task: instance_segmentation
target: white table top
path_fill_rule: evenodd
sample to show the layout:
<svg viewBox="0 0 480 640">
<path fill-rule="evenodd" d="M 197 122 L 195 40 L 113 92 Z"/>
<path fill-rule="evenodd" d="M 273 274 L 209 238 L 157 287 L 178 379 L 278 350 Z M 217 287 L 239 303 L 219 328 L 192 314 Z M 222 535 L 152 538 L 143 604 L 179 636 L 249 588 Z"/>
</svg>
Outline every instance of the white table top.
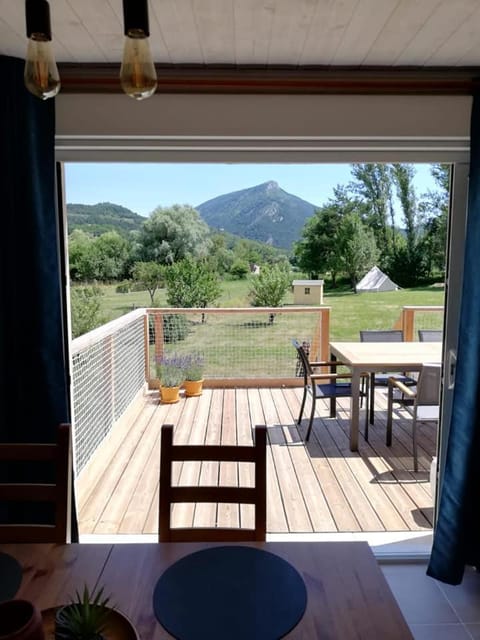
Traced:
<svg viewBox="0 0 480 640">
<path fill-rule="evenodd" d="M 442 342 L 330 342 L 330 352 L 346 364 L 352 366 L 357 366 L 380 371 L 393 369 L 410 370 L 420 369 L 424 363 L 437 363 L 442 361 Z"/>
</svg>

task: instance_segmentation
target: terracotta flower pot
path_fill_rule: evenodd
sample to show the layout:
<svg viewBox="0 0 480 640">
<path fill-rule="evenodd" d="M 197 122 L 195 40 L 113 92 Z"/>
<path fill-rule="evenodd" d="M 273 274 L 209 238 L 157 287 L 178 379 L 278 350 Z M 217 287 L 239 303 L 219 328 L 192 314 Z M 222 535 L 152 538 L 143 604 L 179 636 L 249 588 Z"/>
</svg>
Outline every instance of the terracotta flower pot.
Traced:
<svg viewBox="0 0 480 640">
<path fill-rule="evenodd" d="M 160 385 L 160 394 L 161 402 L 165 404 L 170 404 L 178 402 L 180 398 L 179 392 L 180 388 L 179 386 L 175 387 L 165 387 Z"/>
<path fill-rule="evenodd" d="M 41 614 L 34 604 L 25 600 L 11 600 L 0 603 L 0 640 L 45 640 Z"/>
<path fill-rule="evenodd" d="M 185 394 L 186 397 L 194 397 L 202 395 L 203 383 L 203 379 L 201 380 L 195 380 L 197 381 L 189 380 L 185 380 L 184 384 Z"/>
</svg>

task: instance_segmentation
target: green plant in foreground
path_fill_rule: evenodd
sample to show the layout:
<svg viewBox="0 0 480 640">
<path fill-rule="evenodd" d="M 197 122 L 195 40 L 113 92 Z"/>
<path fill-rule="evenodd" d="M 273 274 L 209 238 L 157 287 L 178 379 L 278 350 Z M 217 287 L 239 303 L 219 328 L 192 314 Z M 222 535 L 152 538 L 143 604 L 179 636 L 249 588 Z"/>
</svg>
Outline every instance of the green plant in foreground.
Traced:
<svg viewBox="0 0 480 640">
<path fill-rule="evenodd" d="M 56 625 L 55 636 L 56 640 L 102 640 L 108 618 L 112 610 L 108 605 L 110 598 L 103 595 L 104 589 L 102 588 L 95 593 L 95 591 L 89 592 L 88 588 L 85 584 L 82 596 L 77 590 L 74 597 L 70 603 L 58 610 L 56 614 Z"/>
</svg>

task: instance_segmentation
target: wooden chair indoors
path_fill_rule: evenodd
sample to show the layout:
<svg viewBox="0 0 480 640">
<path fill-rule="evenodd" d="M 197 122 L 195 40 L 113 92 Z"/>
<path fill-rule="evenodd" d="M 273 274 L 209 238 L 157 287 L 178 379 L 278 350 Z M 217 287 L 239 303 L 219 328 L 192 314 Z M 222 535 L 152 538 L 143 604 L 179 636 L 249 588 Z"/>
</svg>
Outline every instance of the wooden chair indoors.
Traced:
<svg viewBox="0 0 480 640">
<path fill-rule="evenodd" d="M 416 390 L 407 387 L 400 381 L 391 377 L 388 384 L 388 404 L 387 423 L 386 444 L 390 447 L 392 440 L 393 410 L 393 402 L 400 402 L 412 417 L 413 459 L 414 472 L 418 472 L 418 456 L 417 433 L 418 423 L 427 422 L 439 422 L 439 402 L 442 364 L 424 364 L 419 375 Z M 400 390 L 404 399 L 394 398 L 394 393 L 396 389 Z"/>
<path fill-rule="evenodd" d="M 254 430 L 254 446 L 202 445 L 173 445 L 173 425 L 163 424 L 161 431 L 161 446 L 159 508 L 159 542 L 177 541 L 181 542 L 202 541 L 210 542 L 229 541 L 264 541 L 266 536 L 266 426 L 256 426 Z M 209 486 L 172 486 L 172 465 L 173 461 L 222 461 L 255 463 L 255 487 Z M 255 509 L 255 529 L 237 528 L 222 528 L 216 527 L 178 528 L 172 527 L 172 506 L 176 503 L 208 503 L 253 504 Z"/>
<path fill-rule="evenodd" d="M 377 386 L 387 388 L 389 377 L 394 377 L 408 387 L 416 385 L 416 379 L 404 373 L 372 372 L 370 375 L 370 416 L 369 420 L 370 424 L 374 425 L 375 387 Z M 402 330 L 360 330 L 360 342 L 404 342 L 404 336 Z"/>
<path fill-rule="evenodd" d="M 22 523 L 0 524 L 0 543 L 13 543 L 32 542 L 45 543 L 49 542 L 62 543 L 67 542 L 67 514 L 70 483 L 69 479 L 70 469 L 69 459 L 70 451 L 70 424 L 63 424 L 58 427 L 57 442 L 53 444 L 23 443 L 0 443 L 0 462 L 11 466 L 13 471 L 16 464 L 27 463 L 52 463 L 55 468 L 55 480 L 49 483 L 21 482 L 0 479 L 0 503 L 52 503 L 54 510 L 54 524 Z"/>
<path fill-rule="evenodd" d="M 304 391 L 297 424 L 300 426 L 307 397 L 310 394 L 312 402 L 309 423 L 305 439 L 309 440 L 312 427 L 317 399 L 330 399 L 330 417 L 336 417 L 336 399 L 343 397 L 352 397 L 351 373 L 337 373 L 337 368 L 344 365 L 339 361 L 321 361 L 311 362 L 305 350 L 300 342 L 296 340 L 291 341 L 297 352 L 297 358 L 301 365 L 298 370 L 299 374 L 304 376 Z M 368 413 L 369 391 L 369 374 L 363 374 L 362 379 L 365 383 L 360 393 L 361 397 L 366 399 L 365 439 L 368 440 Z M 323 368 L 325 372 L 314 372 L 318 368 Z"/>
</svg>

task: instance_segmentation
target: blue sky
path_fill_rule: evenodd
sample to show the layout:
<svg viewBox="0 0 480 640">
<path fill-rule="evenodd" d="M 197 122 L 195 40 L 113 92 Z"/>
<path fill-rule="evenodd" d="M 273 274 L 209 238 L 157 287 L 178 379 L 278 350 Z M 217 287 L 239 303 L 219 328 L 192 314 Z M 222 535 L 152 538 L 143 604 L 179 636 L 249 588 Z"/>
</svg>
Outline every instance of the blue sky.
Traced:
<svg viewBox="0 0 480 640">
<path fill-rule="evenodd" d="M 149 163 L 68 163 L 65 168 L 66 178 L 66 199 L 68 203 L 94 204 L 107 201 L 124 206 L 140 215 L 147 216 L 158 206 L 169 206 L 176 203 L 196 206 L 219 195 L 251 187 L 270 180 L 276 181 L 282 189 L 316 205 L 323 205 L 333 194 L 333 188 L 338 184 L 346 184 L 351 180 L 350 165 L 346 164 L 171 164 Z M 418 195 L 435 186 L 429 170 L 430 164 L 415 165 L 417 170 L 415 182 Z"/>
</svg>

